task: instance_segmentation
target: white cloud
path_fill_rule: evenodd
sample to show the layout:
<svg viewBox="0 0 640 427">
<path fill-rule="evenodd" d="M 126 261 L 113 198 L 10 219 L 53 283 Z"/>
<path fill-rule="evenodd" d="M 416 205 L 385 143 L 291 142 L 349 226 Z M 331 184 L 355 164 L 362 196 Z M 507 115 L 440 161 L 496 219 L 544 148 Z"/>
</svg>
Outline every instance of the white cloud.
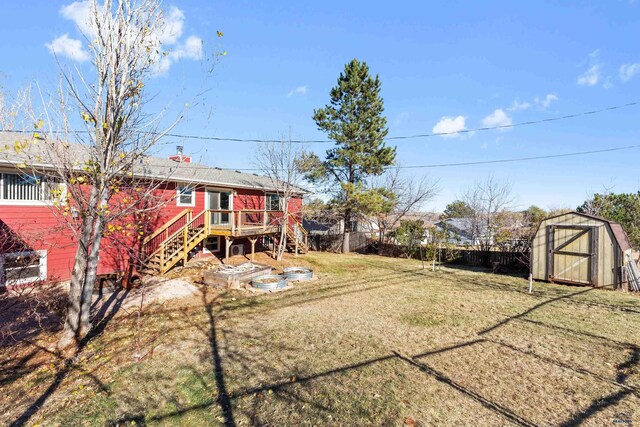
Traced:
<svg viewBox="0 0 640 427">
<path fill-rule="evenodd" d="M 189 36 L 181 48 L 181 57 L 195 60 L 199 60 L 203 58 L 203 40 L 196 36 Z"/>
<path fill-rule="evenodd" d="M 164 14 L 164 25 L 159 30 L 157 35 L 158 41 L 162 44 L 171 45 L 176 44 L 182 35 L 183 31 L 185 16 L 183 12 L 176 7 L 171 7 L 170 11 Z"/>
<path fill-rule="evenodd" d="M 172 64 L 182 59 L 200 60 L 203 56 L 203 43 L 202 39 L 196 36 L 189 36 L 186 41 L 158 58 L 153 67 L 153 71 L 154 75 L 158 76 L 166 74 L 169 70 Z"/>
<path fill-rule="evenodd" d="M 557 95 L 553 93 L 548 93 L 545 97 L 541 99 L 537 97 L 534 100 L 535 104 L 540 108 L 543 110 L 545 110 L 550 106 L 552 102 L 558 101 L 559 99 Z"/>
<path fill-rule="evenodd" d="M 302 85 L 304 86 L 299 86 L 294 89 L 290 90 L 287 96 L 290 97 L 294 95 L 306 95 L 307 93 L 307 89 L 308 89 L 307 85 Z"/>
<path fill-rule="evenodd" d="M 598 64 L 589 67 L 583 74 L 578 77 L 577 82 L 579 85 L 586 86 L 593 86 L 597 85 L 600 80 L 601 76 L 601 66 Z"/>
<path fill-rule="evenodd" d="M 455 117 L 443 116 L 437 124 L 433 127 L 432 132 L 436 134 L 443 134 L 442 137 L 447 137 L 451 138 L 458 137 L 460 133 L 455 133 L 465 130 L 465 124 L 466 118 L 460 115 Z"/>
<path fill-rule="evenodd" d="M 518 100 L 514 100 L 512 104 L 508 109 L 510 111 L 515 111 L 526 110 L 530 108 L 531 107 L 531 103 L 527 102 L 519 102 Z"/>
<path fill-rule="evenodd" d="M 64 18 L 73 21 L 80 31 L 89 38 L 93 38 L 96 34 L 95 28 L 91 24 L 89 19 L 92 5 L 92 1 L 77 1 L 62 7 L 59 12 Z"/>
<path fill-rule="evenodd" d="M 185 13 L 180 9 L 172 5 L 163 15 L 163 22 L 151 36 L 153 43 L 157 45 L 158 51 L 166 53 L 157 55 L 152 71 L 156 75 L 165 74 L 170 68 L 172 64 L 182 59 L 199 60 L 203 58 L 203 42 L 201 38 L 193 35 L 181 42 L 185 25 Z M 73 22 L 81 33 L 91 40 L 96 37 L 96 31 L 90 20 L 93 4 L 93 0 L 82 0 L 72 2 L 60 8 L 59 12 L 62 17 Z M 87 52 L 83 47 L 81 41 L 69 37 L 65 34 L 46 45 L 53 52 L 63 54 L 69 58 L 81 62 L 90 58 Z"/>
<path fill-rule="evenodd" d="M 493 113 L 485 117 L 482 121 L 482 125 L 485 127 L 501 127 L 510 126 L 512 123 L 512 119 L 506 114 L 504 110 L 500 109 L 496 109 Z"/>
<path fill-rule="evenodd" d="M 61 57 L 66 57 L 74 61 L 83 62 L 89 60 L 89 53 L 84 49 L 81 41 L 76 39 L 70 38 L 67 33 L 54 39 L 51 43 L 44 44 L 49 49 L 51 53 Z"/>
<path fill-rule="evenodd" d="M 623 82 L 627 82 L 639 72 L 640 72 L 640 63 L 634 63 L 632 64 L 625 64 L 621 65 L 619 72 L 620 74 L 620 78 Z"/>
</svg>

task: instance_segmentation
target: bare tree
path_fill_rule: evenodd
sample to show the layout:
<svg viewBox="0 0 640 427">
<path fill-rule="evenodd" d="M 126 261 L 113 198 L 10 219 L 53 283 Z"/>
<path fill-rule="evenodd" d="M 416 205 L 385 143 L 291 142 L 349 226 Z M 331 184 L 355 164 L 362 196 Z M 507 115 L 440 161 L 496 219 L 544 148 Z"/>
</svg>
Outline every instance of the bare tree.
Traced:
<svg viewBox="0 0 640 427">
<path fill-rule="evenodd" d="M 87 25 L 92 34 L 85 34 L 92 61 L 91 74 L 84 74 L 77 68 L 72 72 L 61 65 L 61 82 L 55 103 L 42 102 L 42 113 L 32 112 L 35 128 L 33 134 L 16 144 L 14 158 L 22 157 L 25 161 L 19 165 L 27 175 L 48 180 L 45 190 L 55 195 L 57 211 L 73 233 L 78 243 L 71 277 L 67 315 L 59 347 L 77 346 L 91 329 L 90 318 L 91 296 L 97 277 L 98 259 L 103 237 L 118 231 L 124 240 L 140 241 L 146 232 L 140 223 L 124 231 L 118 221 L 128 217 L 154 211 L 166 200 L 149 203 L 169 175 L 157 179 L 147 172 L 147 160 L 149 152 L 175 123 L 159 131 L 160 115 L 152 116 L 145 113 L 145 83 L 153 72 L 153 67 L 162 57 L 162 46 L 157 34 L 163 30 L 164 20 L 159 0 L 105 0 L 102 5 L 92 0 Z M 41 164 L 48 165 L 47 173 L 53 178 L 44 178 Z M 85 127 L 81 131 L 71 130 L 78 122 Z M 68 143 L 76 140 L 79 144 Z"/>
<path fill-rule="evenodd" d="M 288 139 L 282 138 L 280 142 L 270 143 L 266 143 L 260 146 L 256 153 L 254 161 L 263 174 L 270 179 L 273 189 L 277 192 L 279 206 L 283 213 L 281 218 L 279 218 L 280 226 L 280 233 L 277 246 L 276 255 L 276 260 L 281 260 L 287 245 L 287 230 L 289 226 L 289 203 L 293 195 L 300 192 L 298 185 L 302 177 L 299 167 L 299 163 L 302 157 L 303 151 L 300 146 L 292 143 Z M 272 206 L 265 206 L 268 211 Z"/>
<path fill-rule="evenodd" d="M 389 194 L 393 194 L 393 206 L 391 210 L 378 213 L 372 218 L 378 230 L 380 243 L 385 243 L 388 239 L 388 232 L 397 228 L 402 220 L 407 219 L 407 214 L 424 209 L 425 204 L 433 199 L 439 191 L 437 180 L 428 175 L 420 177 L 412 176 L 408 177 L 402 175 L 400 166 L 388 170 L 382 178 L 382 182 L 374 183 L 374 186 L 385 188 Z M 425 218 L 412 218 L 415 219 L 427 219 Z"/>
<path fill-rule="evenodd" d="M 18 91 L 15 97 L 10 97 L 0 86 L 0 130 L 7 131 L 15 129 L 18 122 L 24 120 L 24 113 L 25 107 L 29 104 L 30 92 L 28 88 Z"/>
<path fill-rule="evenodd" d="M 480 250 L 488 254 L 495 242 L 495 237 L 500 225 L 500 219 L 499 214 L 508 209 L 514 200 L 512 193 L 512 187 L 510 183 L 506 182 L 501 182 L 491 175 L 482 181 L 478 181 L 465 190 L 462 199 L 471 209 L 472 213 L 470 220 L 471 233 L 475 244 L 479 246 Z"/>
</svg>

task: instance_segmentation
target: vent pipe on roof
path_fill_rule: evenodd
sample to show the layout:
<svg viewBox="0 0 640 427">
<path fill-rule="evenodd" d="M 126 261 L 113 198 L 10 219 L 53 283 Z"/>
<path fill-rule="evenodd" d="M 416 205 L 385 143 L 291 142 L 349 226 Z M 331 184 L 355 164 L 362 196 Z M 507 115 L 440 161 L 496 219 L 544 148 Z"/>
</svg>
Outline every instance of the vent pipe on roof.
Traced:
<svg viewBox="0 0 640 427">
<path fill-rule="evenodd" d="M 176 145 L 176 154 L 168 157 L 170 158 L 168 159 L 178 162 L 190 163 L 191 161 L 191 157 L 189 156 L 184 155 L 183 152 L 184 147 L 182 145 L 178 145 L 177 147 Z"/>
</svg>

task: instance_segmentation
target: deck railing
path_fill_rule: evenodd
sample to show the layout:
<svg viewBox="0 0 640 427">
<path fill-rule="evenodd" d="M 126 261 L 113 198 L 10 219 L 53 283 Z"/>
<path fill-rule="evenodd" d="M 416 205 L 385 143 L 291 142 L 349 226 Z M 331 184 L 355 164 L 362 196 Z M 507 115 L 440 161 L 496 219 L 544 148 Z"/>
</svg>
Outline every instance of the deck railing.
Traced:
<svg viewBox="0 0 640 427">
<path fill-rule="evenodd" d="M 232 235 L 241 235 L 254 232 L 258 234 L 262 232 L 267 232 L 271 233 L 276 231 L 285 224 L 283 211 L 268 211 L 256 209 L 231 210 L 217 209 L 210 209 L 194 215 L 193 210 L 185 209 L 145 239 L 144 244 L 144 253 L 147 257 L 157 252 L 162 245 L 173 244 L 177 233 L 184 231 L 185 226 L 202 228 L 206 234 L 213 234 L 217 231 L 228 232 Z M 306 235 L 300 235 L 304 230 L 293 216 L 289 214 L 289 218 L 286 223 L 289 232 L 306 240 Z M 191 224 L 192 220 L 198 218 L 198 224 Z"/>
<path fill-rule="evenodd" d="M 208 212 L 208 222 L 209 228 L 212 232 L 216 230 L 229 230 L 234 234 L 244 231 L 248 231 L 271 230 L 276 227 L 280 226 L 283 213 L 280 211 L 269 211 L 254 209 L 234 210 L 210 209 Z"/>
</svg>

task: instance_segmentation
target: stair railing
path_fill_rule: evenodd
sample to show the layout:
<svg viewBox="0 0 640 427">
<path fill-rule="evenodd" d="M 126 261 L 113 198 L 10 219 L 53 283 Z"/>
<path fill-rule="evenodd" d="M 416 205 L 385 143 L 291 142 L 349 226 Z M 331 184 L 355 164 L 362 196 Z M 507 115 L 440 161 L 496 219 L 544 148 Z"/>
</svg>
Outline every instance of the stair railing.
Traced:
<svg viewBox="0 0 640 427">
<path fill-rule="evenodd" d="M 193 242 L 201 237 L 208 235 L 208 221 L 209 215 L 208 211 L 202 211 L 164 240 L 156 250 L 147 257 L 147 260 L 159 254 L 160 262 L 160 272 L 163 273 L 180 259 L 179 254 L 185 259 L 190 248 L 196 245 L 201 241 Z"/>
<path fill-rule="evenodd" d="M 167 222 L 153 233 L 145 238 L 142 245 L 143 255 L 147 258 L 157 251 L 161 244 L 170 236 L 180 229 L 192 219 L 193 210 L 185 209 Z"/>
<path fill-rule="evenodd" d="M 289 234 L 294 238 L 297 243 L 303 244 L 305 249 L 308 247 L 308 233 L 296 216 L 290 213 L 289 213 L 287 217 L 286 225 L 287 229 L 287 234 Z"/>
</svg>

